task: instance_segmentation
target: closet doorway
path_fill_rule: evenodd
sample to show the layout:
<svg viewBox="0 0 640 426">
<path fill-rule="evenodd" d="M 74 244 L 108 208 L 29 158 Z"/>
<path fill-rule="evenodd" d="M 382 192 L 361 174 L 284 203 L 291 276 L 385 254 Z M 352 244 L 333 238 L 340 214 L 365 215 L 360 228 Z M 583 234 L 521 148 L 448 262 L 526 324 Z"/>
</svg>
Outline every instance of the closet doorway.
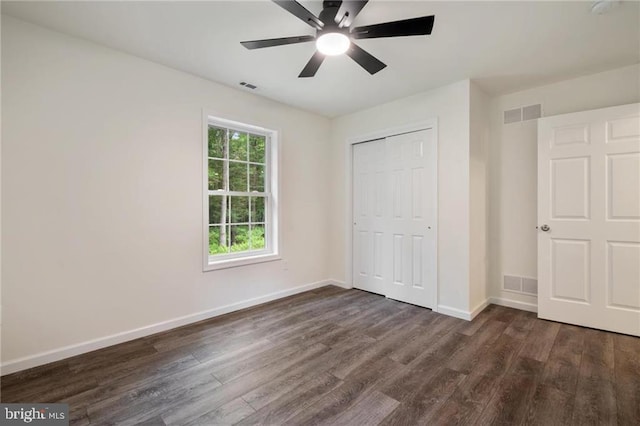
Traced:
<svg viewBox="0 0 640 426">
<path fill-rule="evenodd" d="M 352 281 L 355 288 L 377 293 L 393 299 L 433 309 L 437 306 L 437 143 L 434 128 L 421 129 L 351 145 L 352 153 Z"/>
</svg>

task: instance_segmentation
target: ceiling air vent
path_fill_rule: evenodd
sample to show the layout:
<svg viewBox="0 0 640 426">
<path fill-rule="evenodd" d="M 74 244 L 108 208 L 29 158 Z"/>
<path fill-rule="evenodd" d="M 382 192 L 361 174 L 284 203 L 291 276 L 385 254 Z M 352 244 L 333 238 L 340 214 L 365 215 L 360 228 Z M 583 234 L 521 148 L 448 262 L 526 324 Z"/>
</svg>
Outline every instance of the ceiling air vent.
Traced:
<svg viewBox="0 0 640 426">
<path fill-rule="evenodd" d="M 258 87 L 257 86 L 250 83 L 244 82 L 244 81 L 239 83 L 240 85 L 250 89 L 253 90 L 254 90 Z"/>
</svg>

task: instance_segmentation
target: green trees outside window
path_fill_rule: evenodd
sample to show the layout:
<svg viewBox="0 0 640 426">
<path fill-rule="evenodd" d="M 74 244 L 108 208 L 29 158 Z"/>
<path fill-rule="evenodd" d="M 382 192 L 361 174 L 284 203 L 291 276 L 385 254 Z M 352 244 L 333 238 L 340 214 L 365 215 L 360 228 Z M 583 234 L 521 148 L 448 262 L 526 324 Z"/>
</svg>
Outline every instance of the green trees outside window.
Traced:
<svg viewBox="0 0 640 426">
<path fill-rule="evenodd" d="M 208 129 L 208 179 L 209 201 L 209 255 L 215 255 L 264 250 L 267 246 L 265 230 L 267 226 L 266 219 L 266 211 L 268 198 L 266 177 L 267 157 L 267 137 L 210 125 Z"/>
</svg>

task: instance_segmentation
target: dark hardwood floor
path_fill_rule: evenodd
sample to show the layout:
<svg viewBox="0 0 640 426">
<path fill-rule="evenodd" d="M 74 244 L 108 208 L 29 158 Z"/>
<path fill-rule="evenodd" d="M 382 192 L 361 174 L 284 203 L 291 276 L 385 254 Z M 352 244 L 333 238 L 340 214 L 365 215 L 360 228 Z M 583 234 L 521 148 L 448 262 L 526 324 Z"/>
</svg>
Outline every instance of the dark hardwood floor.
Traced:
<svg viewBox="0 0 640 426">
<path fill-rule="evenodd" d="M 229 424 L 312 425 L 429 425 L 452 424 L 487 425 L 582 425 L 640 425 L 640 339 L 536 319 L 535 314 L 490 305 L 471 323 L 356 290 L 327 287 L 281 300 L 1 378 L 2 402 L 69 402 L 72 424 L 225 425 Z"/>
</svg>

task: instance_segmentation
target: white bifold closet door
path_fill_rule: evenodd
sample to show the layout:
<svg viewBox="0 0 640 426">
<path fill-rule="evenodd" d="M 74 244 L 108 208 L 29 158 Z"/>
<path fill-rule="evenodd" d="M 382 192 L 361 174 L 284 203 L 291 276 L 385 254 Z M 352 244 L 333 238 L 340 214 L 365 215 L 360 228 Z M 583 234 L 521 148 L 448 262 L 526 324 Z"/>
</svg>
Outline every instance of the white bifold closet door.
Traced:
<svg viewBox="0 0 640 426">
<path fill-rule="evenodd" d="M 429 308 L 435 308 L 437 279 L 437 155 L 435 139 L 432 128 L 353 145 L 353 283 L 355 288 L 373 292 L 398 300 Z"/>
<path fill-rule="evenodd" d="M 538 261 L 539 286 L 538 313 L 541 318 L 640 336 L 640 104 L 630 105 L 563 115 L 541 119 L 538 126 L 538 216 L 539 220 Z"/>
</svg>

